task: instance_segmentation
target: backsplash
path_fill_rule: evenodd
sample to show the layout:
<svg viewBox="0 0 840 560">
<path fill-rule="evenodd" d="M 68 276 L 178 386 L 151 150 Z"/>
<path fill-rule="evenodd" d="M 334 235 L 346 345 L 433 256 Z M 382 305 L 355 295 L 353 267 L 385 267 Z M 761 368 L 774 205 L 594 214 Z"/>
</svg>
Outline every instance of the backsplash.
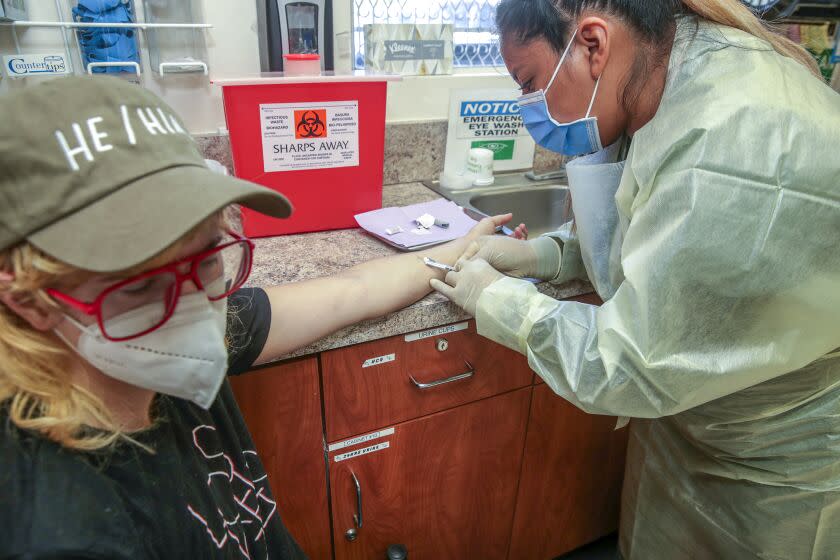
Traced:
<svg viewBox="0 0 840 560">
<path fill-rule="evenodd" d="M 415 182 L 436 179 L 443 169 L 447 134 L 447 120 L 421 122 L 386 124 L 386 135 L 384 169 L 384 185 Z M 229 138 L 228 135 L 196 135 L 196 140 L 205 158 L 217 160 L 228 168 L 232 173 L 233 169 Z M 558 168 L 563 162 L 562 157 L 537 147 L 534 166 L 537 171 L 541 172 Z"/>
<path fill-rule="evenodd" d="M 204 158 L 215 160 L 224 165 L 233 176 L 233 166 L 232 155 L 229 136 L 226 134 L 206 134 L 204 135 L 197 135 L 194 137 Z"/>
<path fill-rule="evenodd" d="M 386 136 L 384 185 L 436 179 L 443 170 L 448 129 L 448 120 L 391 124 L 386 125 Z M 534 164 L 535 168 L 540 171 L 558 168 L 563 162 L 560 156 L 537 147 Z"/>
</svg>

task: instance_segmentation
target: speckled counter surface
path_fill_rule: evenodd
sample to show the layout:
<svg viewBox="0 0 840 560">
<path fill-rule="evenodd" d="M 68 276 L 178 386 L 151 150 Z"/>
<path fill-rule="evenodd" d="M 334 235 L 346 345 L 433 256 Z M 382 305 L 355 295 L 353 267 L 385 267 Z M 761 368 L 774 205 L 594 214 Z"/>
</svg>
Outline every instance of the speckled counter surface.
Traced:
<svg viewBox="0 0 840 560">
<path fill-rule="evenodd" d="M 249 285 L 265 287 L 306 280 L 331 275 L 368 260 L 397 254 L 396 250 L 368 235 L 362 229 L 352 229 L 260 239 L 256 240 L 255 262 Z M 433 293 L 409 307 L 375 320 L 364 322 L 344 329 L 281 358 L 281 360 L 444 325 L 470 318 L 464 312 L 441 295 Z M 384 187 L 383 206 L 401 206 L 434 200 L 440 196 L 418 183 L 407 183 Z M 539 286 L 541 291 L 559 299 L 567 298 L 593 292 L 587 283 L 579 282 L 558 286 L 543 284 Z"/>
</svg>

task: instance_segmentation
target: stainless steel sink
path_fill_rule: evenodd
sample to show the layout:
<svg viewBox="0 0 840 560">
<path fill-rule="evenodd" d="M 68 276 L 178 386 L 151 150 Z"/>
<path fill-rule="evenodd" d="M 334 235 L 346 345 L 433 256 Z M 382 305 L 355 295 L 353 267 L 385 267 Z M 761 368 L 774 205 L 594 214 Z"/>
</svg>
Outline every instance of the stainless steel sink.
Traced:
<svg viewBox="0 0 840 560">
<path fill-rule="evenodd" d="M 477 218 L 489 215 L 513 213 L 513 224 L 525 223 L 532 238 L 548 232 L 556 231 L 560 226 L 571 219 L 571 209 L 568 186 L 549 181 L 530 181 L 521 174 L 499 176 L 495 185 L 487 187 L 476 187 L 468 189 L 452 191 L 444 188 L 436 181 L 423 183 L 429 188 L 463 207 L 470 213 L 475 213 Z"/>
</svg>

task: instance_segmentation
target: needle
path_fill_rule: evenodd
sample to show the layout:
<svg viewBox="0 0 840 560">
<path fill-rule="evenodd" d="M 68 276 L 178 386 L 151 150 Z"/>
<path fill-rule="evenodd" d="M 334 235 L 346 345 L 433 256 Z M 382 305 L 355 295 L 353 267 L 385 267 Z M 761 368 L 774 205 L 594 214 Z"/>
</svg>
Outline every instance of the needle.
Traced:
<svg viewBox="0 0 840 560">
<path fill-rule="evenodd" d="M 441 263 L 440 263 L 429 257 L 424 257 L 423 262 L 428 266 L 442 270 L 450 272 L 455 271 L 454 267 Z"/>
</svg>

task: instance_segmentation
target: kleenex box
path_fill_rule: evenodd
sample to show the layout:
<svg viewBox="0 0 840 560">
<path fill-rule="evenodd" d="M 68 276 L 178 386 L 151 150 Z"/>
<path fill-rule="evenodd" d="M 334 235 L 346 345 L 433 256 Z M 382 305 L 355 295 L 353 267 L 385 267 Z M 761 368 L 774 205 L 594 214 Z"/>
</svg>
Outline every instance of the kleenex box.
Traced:
<svg viewBox="0 0 840 560">
<path fill-rule="evenodd" d="M 9 20 L 27 20 L 28 18 L 26 4 L 26 0 L 0 0 L 0 19 Z"/>
</svg>

